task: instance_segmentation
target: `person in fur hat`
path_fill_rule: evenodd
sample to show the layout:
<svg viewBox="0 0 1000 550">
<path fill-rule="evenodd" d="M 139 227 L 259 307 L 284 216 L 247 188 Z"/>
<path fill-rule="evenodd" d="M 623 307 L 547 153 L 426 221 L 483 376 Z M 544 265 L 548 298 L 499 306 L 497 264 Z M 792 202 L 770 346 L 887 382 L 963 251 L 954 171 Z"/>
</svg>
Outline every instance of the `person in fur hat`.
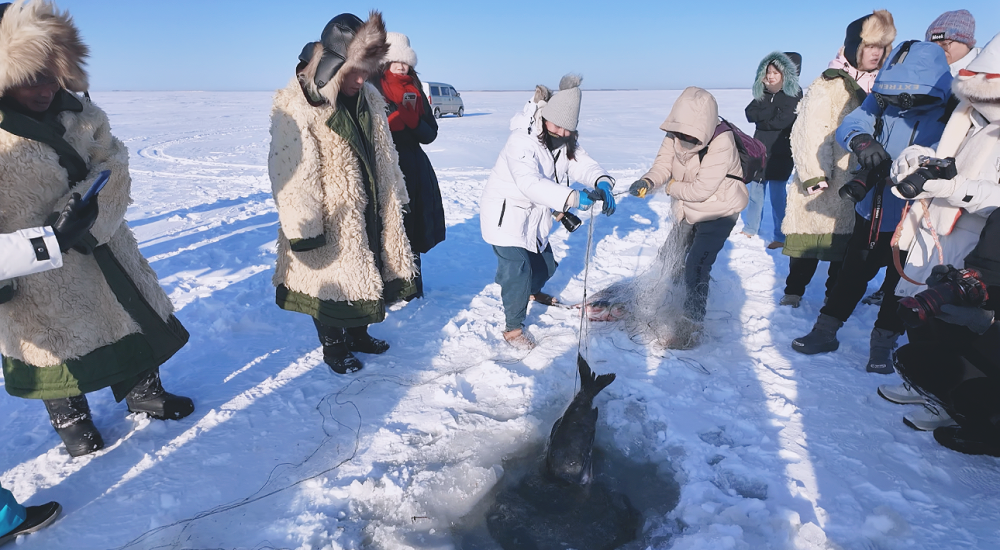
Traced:
<svg viewBox="0 0 1000 550">
<path fill-rule="evenodd" d="M 782 231 L 786 236 L 783 254 L 789 256 L 789 271 L 781 304 L 797 308 L 820 261 L 830 262 L 826 284 L 828 294 L 832 289 L 853 230 L 854 216 L 853 204 L 839 197 L 839 188 L 851 179 L 850 170 L 854 164 L 849 151 L 845 151 L 836 141 L 834 132 L 845 116 L 861 105 L 873 85 L 879 69 L 891 50 L 896 33 L 892 16 L 887 10 L 876 10 L 871 14 L 854 21 L 848 26 L 843 46 L 826 71 L 809 86 L 798 107 L 798 116 L 791 130 L 791 144 L 796 173 L 788 192 Z"/>
<path fill-rule="evenodd" d="M 523 327 L 529 300 L 551 306 L 557 298 L 542 292 L 542 286 L 553 276 L 556 265 L 548 238 L 555 217 L 573 208 L 589 209 L 596 201 L 603 201 L 602 213 L 610 216 L 616 210 L 612 191 L 615 182 L 601 166 L 579 146 L 577 130 L 582 93 L 580 89 L 581 77 L 570 74 L 561 78 L 559 91 L 553 94 L 544 86 L 537 86 L 533 99 L 511 121 L 511 133 L 489 177 L 480 200 L 480 220 L 483 239 L 492 246 L 498 260 L 496 282 L 500 285 L 505 317 L 504 340 L 518 349 L 532 349 L 535 344 Z M 595 188 L 575 190 L 569 184 L 575 181 Z"/>
<path fill-rule="evenodd" d="M 410 46 L 408 37 L 400 33 L 387 32 L 388 53 L 383 59 L 380 72 L 372 76 L 371 81 L 381 92 L 388 106 L 388 120 L 410 201 L 409 208 L 404 217 L 404 223 L 417 266 L 421 266 L 420 255 L 426 253 L 445 239 L 446 227 L 442 197 L 437 178 L 430 160 L 420 146 L 432 143 L 437 138 L 438 126 L 416 72 L 417 55 Z M 415 297 L 423 296 L 423 276 L 419 273 L 416 279 L 417 293 Z"/>
<path fill-rule="evenodd" d="M 918 194 L 899 227 L 899 246 L 908 252 L 896 295 L 910 298 L 947 277 L 954 269 L 975 268 L 989 296 L 985 303 L 947 303 L 927 323 L 907 328 L 909 343 L 897 350 L 895 367 L 909 384 L 902 386 L 880 386 L 879 394 L 898 403 L 921 403 L 926 400 L 938 406 L 924 429 L 934 429 L 934 438 L 942 445 L 964 453 L 1000 456 L 1000 325 L 993 321 L 1000 304 L 1000 177 L 1000 37 L 999 33 L 955 79 L 951 89 L 961 101 L 950 118 L 936 149 L 914 145 L 904 150 L 891 167 L 894 181 L 909 178 L 922 184 L 922 193 Z M 957 175 L 950 179 L 939 179 L 921 165 L 923 157 L 954 158 Z"/>
<path fill-rule="evenodd" d="M 785 211 L 787 182 L 793 167 L 790 140 L 791 127 L 797 117 L 795 111 L 802 94 L 798 81 L 798 72 L 801 61 L 797 64 L 786 54 L 777 51 L 769 54 L 760 62 L 752 90 L 755 99 L 744 109 L 748 122 L 755 123 L 756 127 L 754 138 L 760 140 L 767 149 L 766 169 L 763 180 L 749 183 L 749 204 L 742 214 L 745 225 L 742 233 L 749 237 L 758 233 L 762 219 L 765 193 L 769 192 L 774 224 L 774 231 L 768 249 L 782 247 L 785 239 L 781 227 Z"/>
<path fill-rule="evenodd" d="M 89 85 L 83 63 L 88 51 L 70 17 L 44 0 L 27 0 L 6 5 L 0 20 L 0 189 L 0 232 L 8 233 L 49 224 L 67 204 L 72 204 L 101 171 L 110 170 L 111 177 L 100 196 L 100 211 L 90 228 L 71 247 L 61 246 L 63 267 L 16 278 L 5 285 L 11 288 L 5 303 L 0 304 L 0 345 L 6 391 L 13 396 L 43 400 L 54 428 L 73 457 L 103 448 L 103 440 L 93 423 L 85 394 L 110 386 L 117 401 L 125 400 L 130 411 L 143 412 L 160 419 L 181 419 L 195 410 L 191 399 L 164 392 L 158 368 L 186 343 L 189 335 L 173 314 L 173 307 L 141 252 L 123 216 L 131 200 L 127 148 L 112 135 L 106 113 L 81 95 Z"/>
<path fill-rule="evenodd" d="M 385 26 L 380 12 L 372 11 L 366 22 L 349 13 L 336 16 L 326 25 L 319 41 L 307 43 L 300 55 L 292 82 L 276 93 L 271 116 L 271 142 L 268 166 L 279 222 L 276 269 L 273 278 L 279 308 L 311 315 L 323 347 L 324 360 L 336 374 L 357 372 L 363 365 L 352 352 L 379 354 L 389 349 L 389 344 L 368 334 L 368 324 L 384 321 L 386 304 L 415 296 L 418 271 L 403 224 L 404 209 L 409 201 L 381 92 L 366 80 L 377 71 L 387 51 Z"/>
</svg>

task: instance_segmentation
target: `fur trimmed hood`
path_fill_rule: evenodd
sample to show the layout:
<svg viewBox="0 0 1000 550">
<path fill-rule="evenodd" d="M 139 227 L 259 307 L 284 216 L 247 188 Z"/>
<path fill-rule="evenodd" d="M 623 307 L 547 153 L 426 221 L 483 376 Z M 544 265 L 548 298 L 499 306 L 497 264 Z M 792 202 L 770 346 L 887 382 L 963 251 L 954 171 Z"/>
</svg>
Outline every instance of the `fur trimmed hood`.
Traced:
<svg viewBox="0 0 1000 550">
<path fill-rule="evenodd" d="M 1000 78 L 987 78 L 987 74 L 1000 74 L 1000 34 L 997 34 L 983 49 L 980 53 L 954 81 L 952 87 L 953 92 L 961 99 L 970 103 L 992 122 L 1000 121 Z"/>
<path fill-rule="evenodd" d="M 324 45 L 323 41 L 310 43 L 305 48 L 312 48 L 312 52 L 304 66 L 300 64 L 297 77 L 302 86 L 313 99 L 322 98 L 334 106 L 346 74 L 354 69 L 359 69 L 370 75 L 376 74 L 389 47 L 386 41 L 387 34 L 381 13 L 373 9 L 369 14 L 369 18 L 353 32 L 353 37 L 346 45 L 346 51 L 334 51 Z M 332 56 L 343 58 L 342 64 L 336 68 L 331 81 L 320 87 L 316 81 L 317 70 L 325 59 Z"/>
<path fill-rule="evenodd" d="M 767 55 L 759 64 L 755 81 L 752 90 L 754 98 L 760 101 L 764 96 L 764 79 L 766 75 L 767 67 L 772 64 L 782 73 L 783 77 L 782 91 L 790 97 L 796 97 L 801 91 L 801 87 L 799 83 L 796 64 L 785 54 L 781 52 L 775 51 Z"/>
<path fill-rule="evenodd" d="M 8 5 L 0 21 L 0 92 L 29 81 L 42 70 L 49 70 L 58 81 L 61 87 L 74 92 L 82 92 L 88 90 L 88 78 L 84 69 L 85 59 L 88 55 L 88 49 L 80 38 L 78 30 L 67 12 L 60 13 L 51 2 L 44 0 L 21 0 Z"/>
</svg>

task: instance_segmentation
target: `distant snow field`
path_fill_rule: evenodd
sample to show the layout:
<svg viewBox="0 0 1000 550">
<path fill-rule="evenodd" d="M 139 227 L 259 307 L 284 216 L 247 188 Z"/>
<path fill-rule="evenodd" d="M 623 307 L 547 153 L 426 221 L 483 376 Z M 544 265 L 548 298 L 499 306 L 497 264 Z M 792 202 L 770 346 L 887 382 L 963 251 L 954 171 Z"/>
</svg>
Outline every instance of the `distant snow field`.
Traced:
<svg viewBox="0 0 1000 550">
<path fill-rule="evenodd" d="M 108 448 L 76 460 L 66 455 L 40 401 L 0 398 L 0 482 L 28 505 L 60 500 L 64 515 L 52 526 L 18 541 L 18 549 L 359 549 L 363 548 L 441 550 L 462 547 L 456 529 L 504 474 L 504 460 L 537 449 L 574 393 L 580 322 L 574 311 L 530 305 L 527 326 L 540 345 L 526 356 L 505 345 L 495 256 L 481 239 L 476 204 L 507 133 L 509 119 L 531 92 L 464 92 L 466 116 L 441 118 L 439 138 L 426 148 L 440 180 L 448 222 L 448 239 L 424 257 L 426 298 L 392 307 L 387 319 L 370 330 L 393 345 L 384 356 L 360 356 L 366 368 L 355 376 L 338 376 L 325 366 L 311 320 L 276 308 L 271 280 L 278 223 L 267 174 L 271 93 L 96 93 L 92 98 L 108 112 L 114 132 L 130 149 L 134 202 L 128 220 L 192 339 L 161 371 L 167 390 L 194 398 L 197 410 L 185 420 L 161 422 L 131 415 L 104 390 L 88 396 Z M 616 325 L 586 327 L 582 350 L 596 373 L 615 372 L 618 379 L 597 397 L 599 446 L 678 484 L 680 493 L 646 501 L 644 530 L 630 548 L 719 549 L 1000 549 L 1000 462 L 994 458 L 965 456 L 940 447 L 929 433 L 913 432 L 901 420 L 911 408 L 885 402 L 874 390 L 899 378 L 863 372 L 876 308 L 862 304 L 841 331 L 840 351 L 809 357 L 792 352 L 789 341 L 808 332 L 823 302 L 822 268 L 798 309 L 777 307 L 789 263 L 779 251 L 767 251 L 765 240 L 741 236 L 739 224 L 713 267 L 706 340 L 696 350 L 665 353 L 634 342 Z M 584 95 L 579 132 L 582 146 L 617 178 L 620 193 L 649 167 L 663 137 L 659 127 L 679 91 L 584 92 Z M 589 253 L 588 293 L 643 272 L 666 235 L 670 208 L 663 194 L 644 201 L 621 194 L 615 216 L 594 218 L 594 247 Z M 571 303 L 582 298 L 588 226 L 573 234 L 556 230 L 552 244 L 561 266 L 545 290 Z M 752 133 L 741 111 L 750 99 L 749 90 L 717 90 L 722 115 Z"/>
</svg>

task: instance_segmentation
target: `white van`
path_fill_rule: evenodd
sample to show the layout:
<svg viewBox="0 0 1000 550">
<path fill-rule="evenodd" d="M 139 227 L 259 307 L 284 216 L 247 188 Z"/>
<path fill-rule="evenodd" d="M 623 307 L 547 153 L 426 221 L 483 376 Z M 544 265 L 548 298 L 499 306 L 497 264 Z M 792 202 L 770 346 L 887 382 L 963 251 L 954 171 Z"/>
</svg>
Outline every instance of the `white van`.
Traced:
<svg viewBox="0 0 1000 550">
<path fill-rule="evenodd" d="M 429 101 L 434 117 L 439 118 L 444 114 L 456 114 L 461 118 L 464 114 L 464 105 L 459 93 L 451 85 L 438 82 L 422 82 L 423 90 Z"/>
</svg>

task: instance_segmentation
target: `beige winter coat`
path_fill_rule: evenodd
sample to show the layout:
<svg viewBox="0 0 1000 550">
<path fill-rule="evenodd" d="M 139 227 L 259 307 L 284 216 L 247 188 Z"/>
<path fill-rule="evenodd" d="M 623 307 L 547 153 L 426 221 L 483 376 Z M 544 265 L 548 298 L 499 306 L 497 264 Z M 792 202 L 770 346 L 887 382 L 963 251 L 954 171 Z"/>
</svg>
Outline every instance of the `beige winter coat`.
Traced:
<svg viewBox="0 0 1000 550">
<path fill-rule="evenodd" d="M 726 217 L 741 212 L 748 202 L 748 192 L 741 178 L 743 173 L 732 132 L 725 132 L 711 139 L 719 122 L 717 101 L 708 91 L 693 86 L 684 90 L 673 106 L 669 115 L 660 128 L 667 132 L 652 166 L 642 178 L 652 183 L 654 188 L 666 185 L 665 192 L 675 199 L 683 219 L 692 224 Z M 699 145 L 689 145 L 675 138 L 673 131 L 698 139 Z M 708 148 L 702 160 L 698 154 L 707 142 Z"/>
<path fill-rule="evenodd" d="M 83 112 L 65 111 L 58 118 L 66 129 L 64 137 L 90 166 L 89 176 L 76 188 L 70 190 L 66 171 L 59 163 L 59 157 L 50 146 L 0 130 L 0 234 L 43 225 L 50 213 L 60 211 L 74 191 L 82 193 L 101 170 L 111 170 L 111 178 L 99 196 L 99 216 L 91 232 L 100 245 L 107 243 L 143 296 L 165 322 L 172 313 L 173 306 L 159 285 L 157 276 L 141 254 L 136 241 L 124 218 L 128 206 L 131 202 L 127 149 L 111 132 L 106 113 L 82 97 Z M 118 341 L 127 335 L 140 332 L 140 327 L 119 303 L 93 256 L 71 251 L 63 255 L 62 268 L 18 278 L 16 295 L 10 302 L 0 305 L 0 354 L 37 366 L 57 365 Z"/>
</svg>

